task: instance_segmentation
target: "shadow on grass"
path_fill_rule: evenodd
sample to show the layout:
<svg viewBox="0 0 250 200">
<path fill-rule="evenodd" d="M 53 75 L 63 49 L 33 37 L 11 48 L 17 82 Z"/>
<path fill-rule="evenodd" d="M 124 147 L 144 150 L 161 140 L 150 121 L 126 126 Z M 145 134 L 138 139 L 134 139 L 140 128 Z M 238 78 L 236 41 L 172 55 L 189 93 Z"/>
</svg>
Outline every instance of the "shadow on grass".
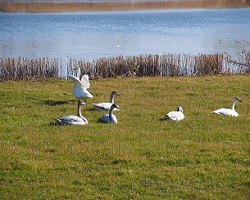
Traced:
<svg viewBox="0 0 250 200">
<path fill-rule="evenodd" d="M 52 120 L 49 124 L 49 126 L 60 126 L 60 124 L 58 124 L 58 123 L 55 119 L 53 122 Z"/>
<path fill-rule="evenodd" d="M 53 106 L 67 104 L 70 102 L 68 101 L 59 101 L 49 100 L 45 100 L 44 103 L 46 105 Z"/>
<path fill-rule="evenodd" d="M 104 113 L 100 111 L 96 111 L 93 107 L 84 109 L 86 111 L 97 112 L 102 113 Z M 105 111 L 108 112 L 110 111 Z"/>
</svg>

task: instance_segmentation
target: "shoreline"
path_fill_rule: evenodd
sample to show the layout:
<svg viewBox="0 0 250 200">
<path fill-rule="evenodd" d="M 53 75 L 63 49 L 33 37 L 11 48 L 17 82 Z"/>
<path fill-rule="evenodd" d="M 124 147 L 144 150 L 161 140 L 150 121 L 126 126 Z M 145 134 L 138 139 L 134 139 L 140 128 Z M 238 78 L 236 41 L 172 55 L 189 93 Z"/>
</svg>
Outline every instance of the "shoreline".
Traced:
<svg viewBox="0 0 250 200">
<path fill-rule="evenodd" d="M 100 12 L 123 11 L 129 11 L 152 10 L 158 10 L 181 9 L 206 9 L 241 8 L 245 8 L 250 7 L 250 1 L 248 0 L 202 0 L 204 1 L 196 0 L 189 1 L 183 1 L 161 2 L 163 1 L 155 2 L 150 1 L 129 3 L 127 2 L 120 2 L 100 3 L 94 2 L 96 3 L 72 2 L 74 3 L 42 2 L 0 2 L 0 13 L 62 13 L 67 12 L 71 13 L 80 12 Z"/>
</svg>

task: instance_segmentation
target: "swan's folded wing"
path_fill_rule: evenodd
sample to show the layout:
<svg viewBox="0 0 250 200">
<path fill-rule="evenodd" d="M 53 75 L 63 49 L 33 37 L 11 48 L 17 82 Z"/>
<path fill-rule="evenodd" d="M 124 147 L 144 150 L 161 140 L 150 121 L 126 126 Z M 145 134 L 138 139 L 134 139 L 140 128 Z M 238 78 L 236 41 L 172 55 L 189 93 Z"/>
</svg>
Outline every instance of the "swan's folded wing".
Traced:
<svg viewBox="0 0 250 200">
<path fill-rule="evenodd" d="M 223 116 L 236 116 L 236 118 L 239 114 L 234 110 L 225 108 L 220 108 L 222 109 L 218 109 L 212 112 L 213 113 Z"/>
<path fill-rule="evenodd" d="M 169 113 L 165 115 L 165 119 L 168 120 L 175 121 L 179 121 L 184 119 L 184 114 L 181 112 L 176 111 L 173 111 L 169 112 Z"/>
<path fill-rule="evenodd" d="M 88 75 L 83 75 L 81 79 L 82 86 L 87 89 L 90 87 L 90 84 Z"/>
<path fill-rule="evenodd" d="M 93 106 L 96 110 L 100 111 L 109 110 L 112 104 L 107 102 L 106 103 L 104 102 L 102 103 L 97 103 L 93 104 Z"/>
<path fill-rule="evenodd" d="M 78 124 L 82 123 L 83 120 L 79 117 L 78 116 L 70 115 L 69 116 L 61 117 L 56 119 L 57 122 L 61 125 L 71 125 Z"/>
<path fill-rule="evenodd" d="M 166 114 L 165 117 L 166 120 L 174 121 L 178 121 L 177 120 L 176 116 L 170 115 L 171 114 Z"/>
<path fill-rule="evenodd" d="M 100 123 L 101 122 L 110 123 L 110 119 L 108 114 L 103 114 L 101 118 L 99 118 Z"/>
<path fill-rule="evenodd" d="M 217 109 L 219 110 L 215 110 L 211 113 L 213 113 L 224 116 L 225 114 L 223 111 L 223 109 Z"/>
</svg>

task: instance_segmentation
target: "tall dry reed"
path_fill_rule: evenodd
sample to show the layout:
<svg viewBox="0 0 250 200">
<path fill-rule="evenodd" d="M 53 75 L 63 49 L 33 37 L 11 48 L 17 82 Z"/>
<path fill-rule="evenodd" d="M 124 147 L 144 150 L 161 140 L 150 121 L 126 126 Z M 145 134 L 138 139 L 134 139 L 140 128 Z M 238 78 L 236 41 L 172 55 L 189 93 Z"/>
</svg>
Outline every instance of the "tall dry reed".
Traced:
<svg viewBox="0 0 250 200">
<path fill-rule="evenodd" d="M 229 73 L 233 74 L 238 73 L 250 73 L 250 52 L 241 52 L 237 60 L 232 59 L 230 55 L 226 54 L 200 54 L 196 55 L 184 54 L 164 54 L 156 55 L 148 54 L 136 56 L 121 56 L 106 58 L 102 58 L 94 60 L 91 62 L 83 60 L 78 60 L 70 58 L 65 61 L 65 60 L 57 58 L 40 58 L 36 59 L 20 58 L 16 59 L 12 58 L 0 58 L 0 81 L 13 80 L 26 80 L 42 78 L 63 78 L 67 76 L 67 74 L 74 74 L 74 67 L 80 67 L 82 74 L 87 74 L 92 78 L 107 78 L 130 77 L 153 76 L 198 76 L 215 75 Z"/>
<path fill-rule="evenodd" d="M 24 58 L 20 58 L 20 57 L 17 59 L 12 58 L 4 59 L 0 59 L 0 81 L 7 80 L 27 80 L 39 78 L 58 77 L 58 72 L 60 60 L 57 58 L 52 59 L 44 58 L 32 59 Z"/>
<path fill-rule="evenodd" d="M 96 1 L 82 2 L 71 2 L 63 1 L 59 2 L 53 1 L 49 2 L 37 1 L 31 2 L 33 1 L 18 1 L 14 2 L 5 0 L 0 2 L 0 12 L 21 12 L 38 13 L 42 13 L 49 12 L 47 13 L 70 12 L 83 12 L 114 11 L 123 11 L 140 10 L 144 10 L 181 9 L 185 9 L 204 8 L 208 9 L 215 8 L 235 8 L 250 7 L 250 2 L 247 0 L 187 0 L 175 1 L 177 0 L 167 1 L 148 1 L 146 0 L 142 2 L 132 1 L 134 2 L 115 1 L 111 0 L 104 3 Z"/>
</svg>

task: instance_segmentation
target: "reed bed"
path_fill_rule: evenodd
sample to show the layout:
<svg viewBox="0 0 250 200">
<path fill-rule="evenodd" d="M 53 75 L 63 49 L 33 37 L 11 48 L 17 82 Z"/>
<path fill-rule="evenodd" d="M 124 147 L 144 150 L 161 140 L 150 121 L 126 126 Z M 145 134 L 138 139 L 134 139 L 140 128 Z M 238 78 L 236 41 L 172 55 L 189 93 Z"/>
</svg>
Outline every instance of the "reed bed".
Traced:
<svg viewBox="0 0 250 200">
<path fill-rule="evenodd" d="M 120 11 L 141 10 L 178 9 L 183 9 L 204 8 L 208 9 L 215 8 L 235 8 L 250 7 L 250 1 L 240 0 L 237 1 L 233 0 L 199 0 L 177 1 L 145 1 L 141 2 L 133 1 L 135 2 L 113 1 L 110 0 L 103 3 L 92 1 L 94 2 L 55 2 L 51 1 L 39 2 L 41 1 L 27 2 L 22 1 L 12 2 L 6 1 L 0 2 L 0 12 L 18 12 L 41 13 L 48 12 L 46 13 L 59 12 L 85 12 L 108 11 Z"/>
<path fill-rule="evenodd" d="M 8 58 L 6 59 L 0 59 L 0 81 L 17 80 L 28 80 L 32 79 L 43 78 L 58 77 L 58 72 L 60 64 L 60 59 L 56 58 L 51 59 L 45 58 L 32 59 L 24 58 L 20 58 L 16 59 L 12 58 Z"/>
<path fill-rule="evenodd" d="M 202 76 L 224 74 L 250 73 L 250 52 L 242 52 L 237 60 L 232 59 L 230 55 L 226 54 L 200 54 L 196 55 L 184 54 L 164 54 L 156 55 L 148 54 L 136 56 L 121 56 L 106 58 L 102 58 L 94 60 L 91 62 L 83 60 L 76 60 L 71 58 L 67 59 L 51 58 L 39 58 L 35 59 L 21 58 L 16 59 L 12 58 L 0 58 L 0 81 L 17 80 L 28 80 L 42 78 L 66 78 L 68 74 L 74 74 L 74 67 L 80 67 L 83 74 L 88 74 L 92 79 L 97 78 L 112 78 L 131 77 L 154 76 Z"/>
</svg>

